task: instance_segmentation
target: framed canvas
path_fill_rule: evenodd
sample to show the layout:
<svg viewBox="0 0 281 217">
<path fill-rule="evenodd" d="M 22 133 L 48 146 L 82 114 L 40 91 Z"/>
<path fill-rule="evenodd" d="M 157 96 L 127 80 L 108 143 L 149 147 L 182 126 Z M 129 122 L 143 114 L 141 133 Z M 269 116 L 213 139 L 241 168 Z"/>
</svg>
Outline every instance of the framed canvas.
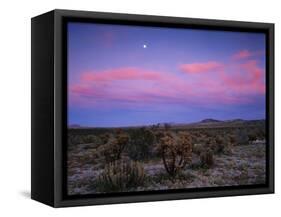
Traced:
<svg viewBox="0 0 281 217">
<path fill-rule="evenodd" d="M 57 207 L 196 198 L 274 193 L 274 24 L 138 15 L 62 10 L 55 10 L 32 19 L 32 199 Z"/>
</svg>

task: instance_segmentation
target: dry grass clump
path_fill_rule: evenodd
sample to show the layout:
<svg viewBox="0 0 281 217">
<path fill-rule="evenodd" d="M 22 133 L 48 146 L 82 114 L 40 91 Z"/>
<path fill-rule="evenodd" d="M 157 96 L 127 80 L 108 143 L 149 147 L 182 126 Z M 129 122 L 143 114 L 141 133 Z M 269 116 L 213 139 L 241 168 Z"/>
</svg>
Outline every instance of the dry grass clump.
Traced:
<svg viewBox="0 0 281 217">
<path fill-rule="evenodd" d="M 130 189 L 131 188 L 137 187 L 141 186 L 144 182 L 145 178 L 145 175 L 144 170 L 141 164 L 137 162 L 125 160 L 118 160 L 111 163 L 107 164 L 102 172 L 97 179 L 96 183 L 96 187 L 97 191 L 104 192 L 110 192 L 125 191 Z"/>
</svg>

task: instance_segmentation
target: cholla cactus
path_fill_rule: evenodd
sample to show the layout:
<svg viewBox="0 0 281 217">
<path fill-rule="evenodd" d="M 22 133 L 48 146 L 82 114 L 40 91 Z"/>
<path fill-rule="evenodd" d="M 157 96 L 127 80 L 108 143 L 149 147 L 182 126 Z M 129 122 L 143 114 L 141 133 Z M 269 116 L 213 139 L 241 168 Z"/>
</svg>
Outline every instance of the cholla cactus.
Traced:
<svg viewBox="0 0 281 217">
<path fill-rule="evenodd" d="M 182 151 L 184 153 L 183 158 L 184 158 L 183 160 L 187 163 L 192 161 L 192 146 L 191 139 L 192 139 L 189 133 L 185 132 L 181 132 L 178 134 L 179 142 L 178 140 L 179 146 L 179 151 L 178 149 L 179 155 Z"/>
<path fill-rule="evenodd" d="M 118 160 L 112 163 L 108 164 L 107 164 L 104 170 L 99 176 L 97 182 L 97 186 L 98 191 L 105 192 L 112 192 L 128 190 L 131 188 L 137 187 L 142 185 L 144 181 L 145 177 L 144 169 L 140 163 L 131 161 Z"/>
<path fill-rule="evenodd" d="M 218 135 L 217 135 L 214 140 L 213 146 L 212 149 L 216 154 L 223 154 L 227 145 L 227 143 L 226 138 L 225 140 L 222 136 Z"/>
<path fill-rule="evenodd" d="M 129 140 L 129 135 L 121 131 L 118 131 L 115 137 L 112 135 L 104 135 L 100 138 L 106 143 L 100 146 L 99 148 L 99 152 L 104 158 L 106 162 L 107 163 L 108 163 L 112 162 L 121 158 L 121 155 L 125 147 L 128 144 Z"/>
<path fill-rule="evenodd" d="M 106 133 L 100 136 L 100 141 L 101 139 L 102 144 L 106 144 L 108 141 L 110 137 L 110 134 L 108 133 Z"/>
<path fill-rule="evenodd" d="M 199 156 L 200 156 L 201 153 L 205 150 L 205 146 L 203 144 L 199 143 L 195 143 L 194 145 L 193 143 L 192 151 L 193 153 Z"/>
<path fill-rule="evenodd" d="M 206 148 L 211 150 L 215 154 L 225 154 L 230 153 L 230 142 L 228 137 L 224 135 L 220 135 L 220 134 L 213 137 L 208 138 L 208 140 L 206 142 Z"/>
<path fill-rule="evenodd" d="M 129 140 L 129 136 L 128 134 L 123 132 L 119 132 L 116 136 L 116 143 L 117 145 L 115 150 L 116 152 L 116 158 L 119 159 L 120 159 L 121 155 L 122 152 L 127 144 L 128 144 Z"/>
<path fill-rule="evenodd" d="M 164 166 L 169 175 L 173 177 L 179 173 L 186 165 L 186 164 L 191 162 L 192 158 L 192 147 L 190 135 L 186 132 L 181 132 L 176 135 L 168 131 L 167 131 L 157 136 L 160 137 L 158 146 L 158 150 L 161 154 Z"/>
<path fill-rule="evenodd" d="M 212 167 L 214 163 L 214 160 L 213 151 L 209 149 L 201 153 L 200 158 L 202 168 L 203 167 L 208 168 Z"/>
</svg>

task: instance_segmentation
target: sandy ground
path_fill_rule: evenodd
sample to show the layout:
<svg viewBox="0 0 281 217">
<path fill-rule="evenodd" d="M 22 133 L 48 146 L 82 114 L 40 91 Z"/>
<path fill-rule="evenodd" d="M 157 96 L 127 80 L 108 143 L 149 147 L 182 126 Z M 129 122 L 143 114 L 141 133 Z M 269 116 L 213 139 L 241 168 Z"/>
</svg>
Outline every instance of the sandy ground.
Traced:
<svg viewBox="0 0 281 217">
<path fill-rule="evenodd" d="M 212 168 L 206 169 L 197 166 L 199 161 L 198 156 L 194 154 L 193 157 L 192 164 L 188 165 L 183 172 L 183 177 L 175 179 L 171 179 L 167 174 L 163 166 L 161 159 L 147 162 L 143 162 L 145 173 L 148 181 L 144 185 L 134 189 L 129 189 L 129 191 L 159 190 L 168 189 L 196 188 L 205 187 L 228 186 L 260 184 L 265 183 L 265 168 L 266 164 L 265 153 L 265 142 L 258 142 L 249 145 L 233 147 L 232 154 L 226 155 L 215 155 L 215 163 Z M 82 144 L 77 146 L 69 151 L 68 172 L 68 190 L 69 194 L 88 194 L 97 193 L 94 185 L 93 184 L 98 175 L 103 171 L 102 166 L 91 157 L 91 153 L 90 144 Z"/>
</svg>

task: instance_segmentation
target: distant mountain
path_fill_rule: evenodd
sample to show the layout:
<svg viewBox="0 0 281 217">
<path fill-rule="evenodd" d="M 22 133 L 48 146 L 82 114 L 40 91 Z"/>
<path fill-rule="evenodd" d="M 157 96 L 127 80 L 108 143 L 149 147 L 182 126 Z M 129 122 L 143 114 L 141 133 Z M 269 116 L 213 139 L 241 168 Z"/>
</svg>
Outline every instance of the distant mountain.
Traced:
<svg viewBox="0 0 281 217">
<path fill-rule="evenodd" d="M 190 123 L 176 123 L 174 122 L 160 123 L 149 125 L 137 125 L 133 126 L 113 127 L 96 127 L 82 126 L 78 124 L 72 124 L 68 126 L 69 129 L 80 130 L 89 129 L 87 130 L 95 129 L 100 128 L 98 129 L 108 128 L 112 129 L 117 128 L 137 128 L 148 127 L 165 128 L 165 124 L 172 128 L 180 128 L 178 129 L 187 128 L 207 128 L 212 127 L 210 128 L 217 127 L 235 127 L 249 125 L 262 125 L 266 124 L 264 119 L 250 120 L 238 119 L 220 120 L 209 118 L 196 122 Z"/>
<path fill-rule="evenodd" d="M 244 122 L 247 120 L 239 119 L 232 119 L 230 120 L 225 121 L 227 122 L 238 123 Z"/>
<path fill-rule="evenodd" d="M 264 125 L 265 121 L 266 120 L 252 120 L 236 119 L 224 120 L 220 120 L 209 118 L 196 122 L 190 123 L 186 123 L 176 124 L 171 127 L 184 128 L 200 128 L 219 127 L 234 127 L 248 125 Z"/>
<path fill-rule="evenodd" d="M 210 119 L 204 119 L 197 123 L 219 123 L 224 121 L 208 118 Z"/>
<path fill-rule="evenodd" d="M 81 128 L 82 126 L 78 124 L 72 124 L 67 127 L 71 128 Z"/>
</svg>

